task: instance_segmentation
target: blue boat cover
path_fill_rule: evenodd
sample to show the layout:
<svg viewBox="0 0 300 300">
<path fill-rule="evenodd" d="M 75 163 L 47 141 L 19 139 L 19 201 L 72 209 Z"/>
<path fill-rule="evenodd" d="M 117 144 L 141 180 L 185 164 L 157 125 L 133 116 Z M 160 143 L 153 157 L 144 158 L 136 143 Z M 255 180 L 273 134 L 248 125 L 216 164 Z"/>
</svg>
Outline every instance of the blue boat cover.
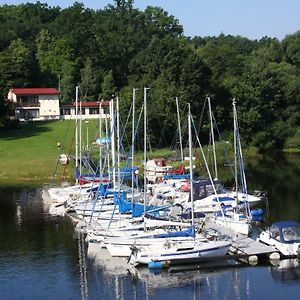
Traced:
<svg viewBox="0 0 300 300">
<path fill-rule="evenodd" d="M 124 190 L 123 192 L 115 192 L 114 195 L 114 203 L 119 205 L 119 212 L 123 214 L 131 212 L 133 217 L 139 217 L 143 215 L 145 211 L 154 210 L 158 208 L 158 206 L 148 205 L 144 206 L 146 205 L 139 203 L 132 203 L 131 201 L 127 201 L 127 194 Z"/>
<path fill-rule="evenodd" d="M 279 228 L 280 229 L 284 228 L 285 227 L 296 226 L 300 226 L 300 224 L 298 222 L 294 221 L 280 221 L 273 223 L 272 227 L 273 226 L 275 226 Z"/>
</svg>

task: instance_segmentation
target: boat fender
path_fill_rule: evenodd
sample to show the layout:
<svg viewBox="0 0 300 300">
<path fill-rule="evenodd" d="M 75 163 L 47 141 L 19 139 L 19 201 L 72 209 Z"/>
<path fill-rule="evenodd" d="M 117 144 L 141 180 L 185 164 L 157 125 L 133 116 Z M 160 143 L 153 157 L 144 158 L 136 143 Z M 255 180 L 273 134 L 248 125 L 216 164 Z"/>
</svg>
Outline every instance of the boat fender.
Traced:
<svg viewBox="0 0 300 300">
<path fill-rule="evenodd" d="M 258 262 L 258 257 L 255 255 L 251 255 L 248 259 L 249 264 L 252 265 L 256 265 Z"/>
<path fill-rule="evenodd" d="M 151 261 L 150 263 L 149 261 L 148 268 L 151 269 L 162 269 L 163 267 L 161 262 L 157 261 Z"/>
<path fill-rule="evenodd" d="M 280 260 L 280 254 L 278 252 L 274 252 L 270 254 L 269 257 L 270 260 Z"/>
<path fill-rule="evenodd" d="M 161 269 L 169 266 L 168 262 L 160 261 L 150 261 L 148 265 L 148 268 L 151 269 Z"/>
</svg>

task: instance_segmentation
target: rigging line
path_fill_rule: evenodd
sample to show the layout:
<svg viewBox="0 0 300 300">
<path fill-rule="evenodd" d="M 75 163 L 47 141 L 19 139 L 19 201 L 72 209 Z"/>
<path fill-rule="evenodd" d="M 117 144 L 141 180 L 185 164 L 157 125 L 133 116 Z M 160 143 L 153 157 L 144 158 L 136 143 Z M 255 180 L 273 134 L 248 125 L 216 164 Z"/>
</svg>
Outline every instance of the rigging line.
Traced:
<svg viewBox="0 0 300 300">
<path fill-rule="evenodd" d="M 139 126 L 141 119 L 144 106 L 142 106 L 138 120 L 135 130 L 135 132 L 133 142 L 135 143 L 136 138 L 137 134 L 137 130 Z M 129 156 L 127 156 L 126 164 L 126 168 L 128 166 L 129 162 Z M 132 145 L 129 150 L 129 153 L 131 153 L 132 147 Z"/>
<path fill-rule="evenodd" d="M 59 156 L 60 158 L 60 156 L 62 153 L 62 151 L 64 148 L 67 137 L 67 135 L 69 131 L 71 123 L 71 120 L 69 123 L 66 131 L 65 134 L 63 141 L 63 143 L 60 148 Z M 52 176 L 52 179 L 53 181 L 55 176 L 56 178 L 57 172 L 59 161 L 59 157 L 56 161 L 56 164 L 55 169 Z"/>
<path fill-rule="evenodd" d="M 68 158 L 70 155 L 72 146 L 74 141 L 76 130 L 76 126 L 75 126 L 73 134 L 70 145 L 69 146 L 69 150 L 67 154 Z M 65 174 L 67 166 L 67 165 L 68 164 L 64 165 L 63 172 L 62 171 L 61 181 L 65 178 Z M 71 123 L 71 120 L 70 121 Z"/>
<path fill-rule="evenodd" d="M 135 139 L 137 135 L 137 129 L 140 123 L 140 122 L 142 115 L 144 105 L 143 107 L 142 105 L 142 109 L 141 109 L 137 124 L 136 128 L 133 142 L 135 142 Z M 129 163 L 129 155 L 127 155 L 126 163 L 125 167 L 126 165 L 126 169 L 128 167 Z M 126 176 L 124 176 L 126 175 L 122 176 L 121 185 L 122 185 L 124 181 Z M 132 147 L 132 145 L 129 150 L 129 153 L 131 153 Z M 119 195 L 120 193 L 120 188 L 118 194 Z M 133 170 L 130 171 L 133 172 Z"/>
<path fill-rule="evenodd" d="M 96 205 L 96 204 L 99 199 L 101 203 L 101 204 L 100 208 L 98 212 L 96 221 L 99 219 L 101 212 L 103 208 L 104 202 L 106 195 L 104 194 L 105 195 L 100 194 L 101 185 L 102 187 L 103 185 L 101 181 L 99 184 L 95 195 L 93 199 L 92 197 L 93 203 L 92 212 L 88 224 L 91 224 L 93 218 L 94 212 Z M 103 177 L 103 172 L 106 166 L 108 158 L 108 152 L 105 157 L 104 163 L 102 167 L 102 170 L 100 170 L 101 180 Z M 99 193 L 100 195 L 100 200 L 99 198 Z M 109 173 L 109 170 L 108 171 Z"/>
<path fill-rule="evenodd" d="M 218 134 L 220 141 L 221 139 L 221 143 L 227 162 L 228 160 L 229 166 L 231 171 L 233 176 L 234 176 L 234 171 L 232 167 L 232 165 L 227 149 L 226 150 L 224 139 L 223 139 L 218 127 L 217 123 L 213 114 L 213 120 Z"/>
<path fill-rule="evenodd" d="M 133 108 L 132 107 L 133 104 L 131 104 L 130 109 L 128 113 L 124 128 L 123 127 L 123 132 L 120 138 L 120 141 L 123 141 L 126 131 L 127 126 L 129 122 L 129 117 L 130 119 L 131 112 Z M 123 146 L 122 149 L 124 149 Z M 127 135 L 126 136 L 127 138 Z M 124 151 L 125 153 L 125 150 Z"/>
<path fill-rule="evenodd" d="M 101 186 L 103 186 L 102 182 L 100 181 L 100 182 L 97 189 L 96 193 L 93 199 L 93 204 L 92 211 L 88 225 L 89 224 L 91 224 L 93 217 L 93 216 L 97 201 L 100 200 L 101 204 L 101 206 L 97 216 L 97 219 L 95 220 L 98 220 L 104 204 L 105 194 L 104 197 L 101 193 L 100 198 L 101 199 L 98 199 L 99 197 Z M 106 166 L 108 158 L 108 154 L 107 156 L 106 154 L 104 162 L 102 169 L 101 171 L 100 169 L 100 176 L 101 174 L 100 180 L 102 180 L 103 178 L 103 172 Z"/>
<path fill-rule="evenodd" d="M 207 98 L 205 98 L 204 103 L 200 117 L 198 126 L 197 131 L 198 132 L 200 132 L 200 128 L 201 130 L 204 114 L 204 113 L 206 106 Z"/>
<path fill-rule="evenodd" d="M 106 142 L 108 147 L 105 158 L 104 163 L 102 167 L 101 174 L 101 178 L 103 178 L 103 172 L 105 168 L 105 167 L 107 163 L 108 169 L 108 175 L 110 176 L 111 169 L 110 171 L 109 166 L 109 153 L 110 147 L 108 142 Z M 93 199 L 93 206 L 91 216 L 89 221 L 89 225 L 92 221 L 94 212 L 99 195 L 102 184 L 100 182 L 95 196 Z M 98 212 L 97 217 L 97 221 L 100 217 L 100 216 L 104 203 L 104 201 L 106 197 L 105 195 L 100 194 L 100 198 L 101 204 L 100 210 Z M 116 129 L 114 125 L 112 128 L 112 130 L 114 130 L 110 132 L 110 140 L 112 140 L 113 136 L 113 132 Z M 108 134 L 107 135 L 108 137 Z"/>
<path fill-rule="evenodd" d="M 225 222 L 226 222 L 225 218 L 224 211 L 221 207 L 221 206 L 217 192 L 211 174 L 209 170 L 208 164 L 206 159 L 204 153 L 201 143 L 199 139 L 198 133 L 192 116 L 191 117 L 191 122 L 193 126 L 195 133 L 196 139 L 200 148 L 201 153 L 205 164 L 206 169 L 208 173 L 209 179 L 211 183 L 214 193 L 218 201 L 219 207 Z"/>
<path fill-rule="evenodd" d="M 161 125 L 160 118 L 157 118 L 160 128 L 162 128 L 161 130 L 161 134 L 160 139 L 158 144 L 158 148 L 160 148 L 164 141 L 165 144 L 167 144 L 164 134 L 165 129 L 167 121 L 165 116 L 165 120 L 162 127 Z"/>
</svg>

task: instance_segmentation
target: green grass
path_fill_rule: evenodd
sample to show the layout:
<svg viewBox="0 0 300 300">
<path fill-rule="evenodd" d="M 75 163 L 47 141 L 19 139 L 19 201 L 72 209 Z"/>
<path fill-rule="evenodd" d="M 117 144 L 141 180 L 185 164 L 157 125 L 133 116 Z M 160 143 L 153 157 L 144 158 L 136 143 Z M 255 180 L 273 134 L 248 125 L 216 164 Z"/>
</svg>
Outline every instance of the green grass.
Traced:
<svg viewBox="0 0 300 300">
<path fill-rule="evenodd" d="M 1 155 L 0 164 L 0 184 L 10 185 L 43 184 L 52 182 L 55 171 L 58 171 L 54 181 L 60 181 L 63 173 L 66 180 L 74 180 L 74 161 L 70 162 L 66 169 L 61 165 L 56 163 L 60 153 L 70 154 L 74 155 L 75 151 L 75 121 L 69 121 L 32 122 L 26 123 L 21 123 L 20 128 L 11 130 L 0 129 L 0 151 Z M 95 139 L 98 125 L 98 120 L 90 120 L 88 127 L 89 144 Z M 148 153 L 148 158 L 163 156 L 169 157 L 173 151 L 166 149 L 160 149 Z M 87 125 L 82 121 L 82 143 L 86 146 L 87 130 Z M 143 153 L 136 153 L 135 160 L 135 165 L 141 165 L 143 158 Z M 62 145 L 59 149 L 57 146 L 58 142 Z M 94 153 L 95 159 L 100 154 Z"/>
<path fill-rule="evenodd" d="M 56 163 L 60 153 L 69 153 L 74 147 L 75 142 L 74 137 L 75 125 L 75 121 L 51 121 L 49 122 L 33 122 L 21 124 L 20 129 L 8 130 L 1 129 L 0 134 L 0 184 L 20 185 L 28 183 L 35 183 L 39 184 L 51 182 L 54 173 L 56 169 Z M 89 125 L 89 140 L 91 141 L 94 137 L 97 122 L 93 120 Z M 67 179 L 72 178 L 74 170 L 72 162 L 66 170 L 65 174 Z M 86 142 L 86 124 L 83 122 L 82 128 L 83 138 Z M 63 166 L 59 165 L 58 172 L 56 178 L 60 178 L 63 171 Z M 59 150 L 57 146 L 58 142 L 62 143 Z"/>
</svg>

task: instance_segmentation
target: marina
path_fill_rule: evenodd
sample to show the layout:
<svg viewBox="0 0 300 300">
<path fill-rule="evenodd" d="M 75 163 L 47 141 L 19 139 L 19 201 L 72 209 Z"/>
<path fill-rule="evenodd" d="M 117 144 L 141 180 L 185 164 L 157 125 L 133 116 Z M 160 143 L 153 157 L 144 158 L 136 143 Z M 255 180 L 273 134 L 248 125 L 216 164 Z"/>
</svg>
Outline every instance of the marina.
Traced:
<svg viewBox="0 0 300 300">
<path fill-rule="evenodd" d="M 300 217 L 299 196 L 300 157 L 299 44 L 299 17 L 293 25 L 293 13 L 299 10 L 299 3 L 262 3 L 256 0 L 246 4 L 203 1 L 158 1 L 108 0 L 107 4 L 97 1 L 47 3 L 4 0 L 0 7 L 0 64 L 1 74 L 0 129 L 0 300 L 65 299 L 78 300 L 166 300 L 212 299 L 217 300 L 298 299 L 300 284 Z M 208 22 L 211 15 L 217 17 L 215 22 Z M 189 26 L 197 31 L 189 33 Z"/>
<path fill-rule="evenodd" d="M 253 193 L 248 193 L 235 100 L 232 101 L 233 113 L 233 137 L 234 161 L 233 167 L 234 185 L 232 190 L 226 189 L 218 178 L 218 168 L 214 136 L 215 126 L 213 120 L 209 96 L 206 100 L 209 108 L 211 145 L 214 159 L 212 166 L 209 165 L 197 133 L 189 103 L 187 107 L 188 151 L 188 163 L 184 166 L 183 149 L 181 145 L 181 168 L 167 167 L 165 158 L 147 160 L 147 92 L 148 88 L 144 88 L 144 102 L 143 106 L 144 124 L 144 154 L 142 178 L 137 180 L 137 169 L 131 161 L 131 168 L 126 164 L 126 175 L 121 171 L 120 158 L 120 149 L 119 98 L 109 101 L 109 114 L 110 132 L 106 131 L 103 139 L 102 119 L 100 114 L 98 137 L 106 141 L 99 147 L 99 166 L 86 170 L 95 174 L 95 181 L 88 183 L 81 181 L 83 169 L 86 165 L 87 157 L 78 141 L 78 136 L 81 132 L 81 115 L 77 116 L 78 98 L 78 86 L 76 92 L 76 125 L 75 129 L 76 145 L 75 167 L 76 173 L 76 186 L 52 187 L 46 190 L 44 195 L 50 202 L 49 213 L 55 216 L 71 216 L 77 231 L 84 235 L 83 239 L 93 254 L 105 247 L 111 257 L 122 257 L 127 260 L 128 268 L 144 265 L 151 269 L 163 269 L 175 265 L 198 264 L 209 261 L 237 260 L 253 265 L 257 264 L 260 260 L 268 258 L 270 262 L 277 261 L 283 256 L 287 256 L 277 244 L 268 243 L 261 238 L 263 233 L 257 238 L 254 233 L 257 217 L 263 219 L 263 210 L 255 208 L 254 205 L 263 205 L 266 200 L 266 193 L 257 190 Z M 197 143 L 201 154 L 200 158 L 206 169 L 206 177 L 196 179 L 192 144 Z M 131 157 L 134 158 L 135 134 L 134 128 L 132 132 Z M 295 250 L 288 258 L 300 256 L 298 244 L 295 244 Z M 139 181 L 143 181 L 142 188 L 134 185 Z M 131 180 L 131 184 L 125 181 L 125 176 Z M 135 103 L 135 94 L 133 89 L 133 103 Z M 89 162 L 90 166 L 98 164 Z M 211 176 L 213 172 L 216 179 Z"/>
</svg>

